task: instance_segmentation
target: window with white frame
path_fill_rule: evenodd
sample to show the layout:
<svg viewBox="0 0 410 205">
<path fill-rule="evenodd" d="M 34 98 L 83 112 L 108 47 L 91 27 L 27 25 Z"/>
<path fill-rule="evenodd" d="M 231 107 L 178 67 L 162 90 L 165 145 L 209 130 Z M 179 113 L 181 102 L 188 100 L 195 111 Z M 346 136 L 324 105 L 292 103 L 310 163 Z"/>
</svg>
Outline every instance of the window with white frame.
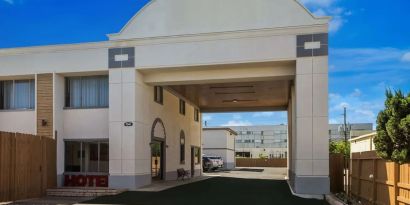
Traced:
<svg viewBox="0 0 410 205">
<path fill-rule="evenodd" d="M 84 76 L 80 77 L 66 77 L 66 81 L 65 106 L 67 108 L 103 108 L 108 107 L 109 103 L 109 95 L 108 76 Z"/>
<path fill-rule="evenodd" d="M 29 79 L 27 80 L 14 80 L 0 81 L 0 110 L 8 110 L 29 109 L 34 109 L 35 105 L 35 80 Z"/>
</svg>

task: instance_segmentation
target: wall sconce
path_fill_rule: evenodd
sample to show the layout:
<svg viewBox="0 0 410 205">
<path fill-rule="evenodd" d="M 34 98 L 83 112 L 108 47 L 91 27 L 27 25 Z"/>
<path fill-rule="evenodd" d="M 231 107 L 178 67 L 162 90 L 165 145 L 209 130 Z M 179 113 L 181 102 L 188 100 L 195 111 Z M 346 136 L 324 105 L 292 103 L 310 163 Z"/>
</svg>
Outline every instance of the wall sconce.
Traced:
<svg viewBox="0 0 410 205">
<path fill-rule="evenodd" d="M 41 124 L 43 126 L 47 126 L 48 122 L 46 121 L 48 120 L 42 119 Z"/>
</svg>

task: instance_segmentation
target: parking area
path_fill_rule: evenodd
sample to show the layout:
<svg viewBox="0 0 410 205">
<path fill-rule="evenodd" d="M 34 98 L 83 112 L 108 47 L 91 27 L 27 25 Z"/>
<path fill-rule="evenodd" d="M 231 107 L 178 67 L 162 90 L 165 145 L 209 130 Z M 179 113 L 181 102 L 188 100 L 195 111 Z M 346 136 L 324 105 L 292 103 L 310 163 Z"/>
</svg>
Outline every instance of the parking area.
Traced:
<svg viewBox="0 0 410 205">
<path fill-rule="evenodd" d="M 251 179 L 257 179 L 278 180 L 285 180 L 287 176 L 287 168 L 283 168 L 263 167 L 238 167 L 231 170 L 220 170 L 209 172 L 207 172 L 203 174 L 204 176 L 213 177 L 230 177 L 234 178 Z"/>
</svg>

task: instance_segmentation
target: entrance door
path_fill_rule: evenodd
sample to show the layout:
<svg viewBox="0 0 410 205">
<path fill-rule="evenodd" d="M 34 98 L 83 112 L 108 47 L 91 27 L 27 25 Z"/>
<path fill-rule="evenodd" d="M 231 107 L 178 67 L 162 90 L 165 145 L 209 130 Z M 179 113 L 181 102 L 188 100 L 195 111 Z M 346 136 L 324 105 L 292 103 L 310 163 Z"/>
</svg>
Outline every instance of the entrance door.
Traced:
<svg viewBox="0 0 410 205">
<path fill-rule="evenodd" d="M 163 178 L 163 142 L 157 141 L 153 141 L 151 144 L 151 175 L 153 180 L 162 180 Z"/>
<path fill-rule="evenodd" d="M 194 177 L 195 175 L 195 158 L 194 147 L 191 147 L 191 176 Z"/>
</svg>

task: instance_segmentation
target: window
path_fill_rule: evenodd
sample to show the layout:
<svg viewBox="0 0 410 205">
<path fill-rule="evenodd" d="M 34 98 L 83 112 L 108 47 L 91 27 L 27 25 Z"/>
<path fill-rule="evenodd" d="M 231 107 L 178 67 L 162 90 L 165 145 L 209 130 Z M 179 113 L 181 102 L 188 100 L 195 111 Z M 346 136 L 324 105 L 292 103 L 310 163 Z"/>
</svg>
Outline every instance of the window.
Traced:
<svg viewBox="0 0 410 205">
<path fill-rule="evenodd" d="M 197 123 L 199 120 L 199 110 L 195 108 L 194 111 L 194 119 Z"/>
<path fill-rule="evenodd" d="M 185 135 L 183 131 L 181 131 L 180 136 L 180 163 L 183 164 L 185 163 Z"/>
<path fill-rule="evenodd" d="M 8 81 L 0 81 L 0 110 L 26 109 L 34 109 L 35 105 L 35 80 L 10 80 Z"/>
<path fill-rule="evenodd" d="M 200 148 L 198 147 L 194 147 L 194 160 L 195 164 L 200 164 Z"/>
<path fill-rule="evenodd" d="M 155 86 L 154 89 L 154 101 L 160 104 L 163 104 L 163 88 L 160 86 Z"/>
<path fill-rule="evenodd" d="M 185 115 L 185 101 L 181 99 L 179 101 L 179 113 L 183 115 Z"/>
<path fill-rule="evenodd" d="M 104 141 L 92 141 L 88 142 L 82 141 L 65 141 L 65 172 L 80 172 L 103 173 L 109 173 L 109 163 L 108 142 Z"/>
<path fill-rule="evenodd" d="M 88 76 L 84 77 L 67 77 L 66 80 L 65 106 L 68 108 L 97 108 L 108 107 L 109 96 L 108 81 L 108 76 Z"/>
</svg>

